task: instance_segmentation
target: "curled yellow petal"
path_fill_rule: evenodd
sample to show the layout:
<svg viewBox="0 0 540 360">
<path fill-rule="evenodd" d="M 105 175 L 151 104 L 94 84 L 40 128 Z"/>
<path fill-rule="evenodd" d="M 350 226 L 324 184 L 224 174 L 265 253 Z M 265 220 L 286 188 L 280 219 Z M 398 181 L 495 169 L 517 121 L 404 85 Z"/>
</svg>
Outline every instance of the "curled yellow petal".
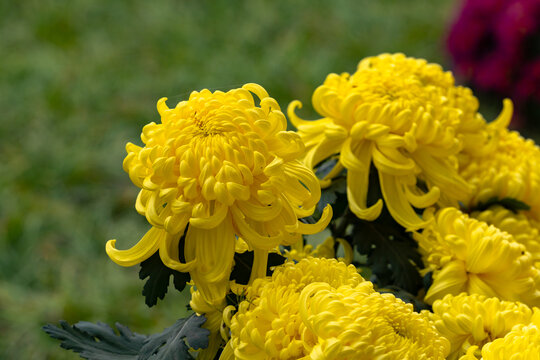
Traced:
<svg viewBox="0 0 540 360">
<path fill-rule="evenodd" d="M 353 142 L 351 138 L 344 141 L 340 158 L 340 161 L 343 165 L 346 168 L 350 171 L 369 171 L 369 167 L 371 159 L 373 148 L 373 143 L 366 141 L 362 142 L 358 145 L 358 150 L 356 151 L 353 150 Z"/>
<path fill-rule="evenodd" d="M 503 109 L 496 119 L 488 125 L 491 127 L 498 129 L 506 129 L 510 123 L 512 118 L 513 110 L 513 104 L 511 100 L 507 98 L 506 97 L 503 101 Z"/>
<path fill-rule="evenodd" d="M 194 282 L 204 298 L 211 303 L 218 303 L 224 299 L 226 293 L 233 260 L 236 242 L 236 238 L 230 214 L 217 227 L 210 229 L 201 229 L 194 226 L 189 227 L 186 235 L 185 254 L 186 261 L 191 265 L 190 274 Z"/>
<path fill-rule="evenodd" d="M 207 217 L 193 217 L 189 220 L 190 224 L 196 227 L 204 229 L 211 229 L 216 227 L 220 225 L 226 217 L 228 213 L 228 209 L 230 209 L 226 205 L 216 201 L 214 204 L 214 213 Z"/>
<path fill-rule="evenodd" d="M 168 267 L 177 271 L 184 272 L 188 272 L 194 269 L 194 267 L 196 264 L 196 259 L 193 260 L 186 263 L 182 263 L 179 258 L 179 245 L 180 235 L 175 235 L 167 234 L 167 236 L 161 241 L 160 245 L 159 254 L 162 261 L 164 265 Z"/>
<path fill-rule="evenodd" d="M 419 208 L 426 208 L 431 206 L 435 204 L 439 200 L 440 196 L 440 192 L 439 188 L 435 186 L 430 188 L 427 193 L 422 193 L 415 185 L 414 187 L 404 186 L 405 194 L 407 199 L 414 207 Z"/>
<path fill-rule="evenodd" d="M 310 224 L 304 223 L 299 221 L 295 230 L 297 232 L 304 234 L 314 234 L 318 233 L 322 231 L 327 227 L 331 220 L 333 213 L 332 208 L 328 203 L 324 209 L 320 219 L 314 224 Z"/>
<path fill-rule="evenodd" d="M 108 255 L 113 261 L 119 265 L 127 267 L 138 264 L 151 256 L 159 249 L 160 245 L 167 236 L 167 232 L 165 230 L 154 227 L 152 227 L 135 246 L 126 250 L 119 250 L 115 248 L 116 240 L 109 240 L 106 245 L 106 251 Z"/>
<path fill-rule="evenodd" d="M 407 175 L 413 173 L 415 168 L 415 162 L 411 159 L 403 155 L 399 150 L 392 148 L 377 145 L 373 147 L 373 162 L 379 171 L 396 176 Z"/>
<path fill-rule="evenodd" d="M 367 197 L 369 181 L 369 171 L 359 172 L 349 171 L 347 177 L 347 196 L 350 210 L 359 218 L 369 221 L 375 220 L 380 214 L 382 210 L 383 203 L 382 199 L 378 199 L 376 203 L 368 208 L 367 203 Z"/>
<path fill-rule="evenodd" d="M 428 222 L 422 220 L 410 204 L 405 194 L 404 186 L 400 183 L 399 179 L 394 176 L 386 174 L 379 170 L 379 177 L 382 193 L 385 200 L 385 203 L 390 213 L 394 219 L 408 230 L 415 230 L 425 226 Z"/>
<path fill-rule="evenodd" d="M 343 247 L 344 251 L 344 256 L 343 258 L 339 258 L 339 260 L 344 262 L 347 264 L 351 264 L 353 260 L 354 255 L 354 251 L 349 242 L 343 239 L 337 237 L 336 241 Z"/>
</svg>

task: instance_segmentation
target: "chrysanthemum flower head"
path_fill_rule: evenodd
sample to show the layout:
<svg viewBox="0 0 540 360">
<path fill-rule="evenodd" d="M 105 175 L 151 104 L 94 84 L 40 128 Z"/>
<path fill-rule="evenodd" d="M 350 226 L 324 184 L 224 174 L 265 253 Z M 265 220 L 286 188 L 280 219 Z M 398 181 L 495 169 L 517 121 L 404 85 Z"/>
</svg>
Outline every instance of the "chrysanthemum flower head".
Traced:
<svg viewBox="0 0 540 360">
<path fill-rule="evenodd" d="M 310 258 L 301 260 L 298 264 L 289 263 L 277 268 L 271 278 L 256 280 L 248 292 L 246 301 L 242 302 L 231 323 L 231 339 L 223 352 L 222 359 L 383 359 L 444 359 L 449 350 L 449 342 L 439 334 L 427 319 L 412 310 L 412 305 L 404 303 L 392 295 L 375 292 L 371 282 L 365 281 L 358 275 L 354 266 L 348 266 L 333 259 Z"/>
<path fill-rule="evenodd" d="M 372 163 L 377 170 L 384 201 L 391 215 L 403 226 L 410 229 L 417 229 L 426 224 L 415 212 L 413 208 L 426 208 L 441 200 L 457 204 L 457 200 L 470 192 L 472 188 L 458 175 L 456 154 L 461 150 L 466 151 L 478 150 L 480 144 L 484 144 L 489 140 L 485 119 L 477 112 L 478 104 L 470 89 L 455 86 L 452 73 L 443 71 L 439 65 L 428 63 L 423 59 L 408 58 L 401 54 L 385 54 L 362 60 L 354 74 L 329 74 L 325 81 L 313 94 L 313 107 L 325 118 L 315 121 L 304 121 L 293 112 L 302 105 L 297 101 L 290 104 L 288 111 L 289 116 L 305 143 L 308 151 L 304 162 L 312 168 L 325 159 L 339 154 L 339 160 L 334 168 L 323 180 L 324 186 L 346 167 L 349 208 L 361 219 L 372 220 L 379 216 L 383 203 L 381 198 L 375 204 L 368 206 L 367 201 L 368 184 Z"/>
<path fill-rule="evenodd" d="M 531 323 L 517 325 L 504 337 L 487 344 L 482 349 L 482 359 L 485 360 L 540 360 L 540 323 L 538 317 L 539 310 L 536 307 L 535 314 Z"/>
<path fill-rule="evenodd" d="M 531 306 L 538 306 L 540 302 L 540 271 L 534 266 L 531 254 L 527 252 L 525 246 L 515 241 L 511 235 L 487 223 L 474 219 L 454 208 L 443 208 L 434 217 L 434 221 L 420 233 L 414 235 L 424 256 L 426 267 L 433 272 L 433 282 L 426 293 L 425 301 L 429 303 L 442 298 L 447 294 L 457 295 L 463 292 L 471 294 L 478 294 L 510 301 L 520 301 Z M 427 210 L 424 215 L 428 218 L 433 215 Z"/>
<path fill-rule="evenodd" d="M 129 250 L 116 250 L 114 240 L 107 242 L 107 252 L 113 261 L 124 266 L 130 266 L 145 260 L 157 251 L 166 266 L 179 271 L 189 271 L 195 284 L 207 301 L 220 303 L 224 299 L 237 240 L 241 237 L 255 253 L 253 277 L 266 275 L 267 252 L 280 244 L 291 244 L 298 240 L 300 234 L 309 234 L 321 231 L 331 219 L 331 208 L 326 208 L 318 224 L 305 224 L 298 219 L 312 214 L 320 197 L 320 186 L 313 172 L 298 159 L 306 151 L 299 135 L 286 130 L 286 120 L 277 103 L 260 85 L 247 84 L 240 88 L 225 92 L 204 90 L 192 93 L 187 101 L 182 101 L 173 109 L 168 108 L 163 97 L 156 105 L 161 116 L 161 124 L 151 123 L 144 127 L 141 137 L 144 147 L 128 143 L 126 147 L 128 154 L 124 161 L 124 168 L 136 186 L 141 188 L 136 203 L 136 210 L 146 217 L 152 227 L 139 243 Z M 181 237 L 185 232 L 184 263 L 180 261 L 178 245 Z M 261 100 L 256 103 L 253 93 Z"/>
<path fill-rule="evenodd" d="M 460 200 L 469 208 L 473 208 L 480 203 L 484 203 L 493 198 L 511 198 L 522 201 L 530 207 L 528 215 L 540 222 L 540 171 L 540 149 L 532 140 L 523 138 L 516 132 L 502 128 L 493 132 L 497 138 L 496 145 L 493 150 L 481 155 L 471 153 L 460 158 L 460 175 L 476 189 L 469 194 L 464 194 Z"/>
<path fill-rule="evenodd" d="M 493 225 L 501 230 L 511 234 L 516 241 L 524 245 L 527 250 L 531 254 L 533 261 L 537 266 L 540 261 L 540 225 L 538 222 L 521 212 L 517 213 L 497 204 L 483 211 L 476 211 L 471 213 L 471 217 L 475 218 L 488 224 Z"/>
<path fill-rule="evenodd" d="M 456 360 L 465 355 L 471 346 L 477 346 L 475 351 L 478 356 L 483 346 L 490 342 L 503 337 L 513 329 L 514 325 L 530 323 L 533 312 L 529 307 L 522 303 L 517 302 L 503 301 L 497 298 L 475 294 L 469 295 L 463 293 L 457 296 L 448 294 L 444 298 L 433 303 L 433 312 L 425 311 L 421 312 L 434 322 L 437 329 L 451 344 L 451 352 L 447 359 Z"/>
</svg>

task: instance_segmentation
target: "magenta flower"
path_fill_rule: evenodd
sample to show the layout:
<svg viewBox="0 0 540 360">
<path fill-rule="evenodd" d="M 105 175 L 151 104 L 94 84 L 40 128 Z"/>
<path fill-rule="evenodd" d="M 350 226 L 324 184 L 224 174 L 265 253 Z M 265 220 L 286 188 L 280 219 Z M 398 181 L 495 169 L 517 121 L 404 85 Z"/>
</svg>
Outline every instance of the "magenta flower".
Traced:
<svg viewBox="0 0 540 360">
<path fill-rule="evenodd" d="M 465 0 L 458 16 L 450 30 L 447 42 L 448 49 L 453 59 L 456 72 L 477 88 L 501 96 L 513 98 L 519 112 L 532 105 L 537 106 L 540 99 L 540 0 Z"/>
</svg>

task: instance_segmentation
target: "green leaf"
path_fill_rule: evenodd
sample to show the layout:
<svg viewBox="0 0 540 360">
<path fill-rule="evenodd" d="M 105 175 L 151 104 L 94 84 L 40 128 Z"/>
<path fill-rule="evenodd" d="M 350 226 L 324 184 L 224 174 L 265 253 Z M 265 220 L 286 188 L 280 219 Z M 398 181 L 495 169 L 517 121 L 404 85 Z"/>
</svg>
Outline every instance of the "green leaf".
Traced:
<svg viewBox="0 0 540 360">
<path fill-rule="evenodd" d="M 396 286 L 391 285 L 385 288 L 378 289 L 379 292 L 384 293 L 392 293 L 395 297 L 400 299 L 406 303 L 412 304 L 414 308 L 414 311 L 419 312 L 422 310 L 427 310 L 431 311 L 432 307 L 428 304 L 424 302 L 419 300 L 412 294 Z"/>
<path fill-rule="evenodd" d="M 251 275 L 251 271 L 253 263 L 254 256 L 253 251 L 246 251 L 243 253 L 235 253 L 234 260 L 234 266 L 230 276 L 230 280 L 235 280 L 238 284 L 247 285 L 249 281 Z M 279 254 L 275 253 L 268 253 L 267 272 L 267 276 L 271 276 L 272 272 L 271 268 L 275 266 L 279 266 L 285 262 L 286 258 Z"/>
<path fill-rule="evenodd" d="M 342 215 L 348 206 L 347 197 L 347 186 L 345 177 L 340 177 L 333 180 L 331 185 L 327 188 L 321 190 L 321 197 L 317 205 L 317 209 L 321 214 L 327 203 L 331 205 L 333 209 L 334 217 L 338 217 Z"/>
<path fill-rule="evenodd" d="M 117 323 L 118 334 L 106 324 L 99 322 L 95 324 L 87 322 L 80 322 L 72 326 L 65 321 L 60 321 L 60 328 L 50 324 L 43 327 L 44 331 L 50 336 L 61 341 L 61 347 L 79 353 L 81 357 L 90 360 L 184 360 L 193 359 L 188 350 L 191 348 L 195 350 L 208 347 L 209 330 L 200 327 L 207 319 L 203 316 L 193 315 L 187 318 L 178 320 L 174 325 L 166 329 L 162 333 L 149 336 L 133 333 L 126 327 Z"/>
<path fill-rule="evenodd" d="M 207 319 L 203 316 L 198 316 L 194 314 L 187 318 L 178 320 L 174 325 L 166 329 L 161 333 L 150 336 L 140 352 L 138 360 L 148 360 L 153 354 L 152 360 L 180 360 L 192 358 L 188 351 L 189 348 L 196 349 L 202 349 L 208 346 L 210 331 L 200 327 Z"/>
<path fill-rule="evenodd" d="M 384 209 L 380 217 L 376 220 L 372 222 L 358 220 L 354 225 L 353 234 L 353 240 L 359 253 L 367 256 L 367 265 L 372 269 L 373 279 L 380 287 L 385 287 L 391 285 L 395 285 L 412 293 L 416 293 L 422 286 L 422 279 L 417 268 L 423 268 L 421 257 L 417 250 L 417 244 L 404 230 L 400 225 L 395 222 Z"/>
<path fill-rule="evenodd" d="M 173 276 L 173 282 L 175 287 L 178 291 L 182 291 L 185 287 L 186 283 L 190 281 L 190 277 L 189 273 L 183 273 L 166 267 L 161 260 L 158 251 L 149 258 L 140 264 L 141 268 L 139 274 L 139 278 L 143 280 L 148 277 L 148 279 L 144 285 L 142 293 L 145 298 L 145 302 L 147 306 L 151 307 L 157 304 L 158 298 L 162 300 L 167 292 L 171 275 Z M 179 246 L 181 250 L 180 253 L 182 254 L 181 261 L 185 261 L 183 258 L 183 252 L 185 237 L 182 235 Z"/>
<path fill-rule="evenodd" d="M 331 172 L 338 162 L 338 158 L 331 157 L 321 163 L 320 164 L 315 170 L 315 172 L 316 176 L 320 179 L 322 179 Z"/>
<path fill-rule="evenodd" d="M 498 197 L 493 197 L 483 203 L 481 201 L 477 206 L 473 208 L 470 212 L 477 211 L 482 211 L 486 210 L 495 205 L 499 205 L 503 207 L 516 213 L 520 210 L 530 210 L 530 206 L 523 202 L 514 198 L 507 197 L 499 199 Z"/>
<path fill-rule="evenodd" d="M 113 329 L 106 324 L 98 322 L 97 324 L 86 322 L 80 322 L 72 326 L 62 320 L 59 327 L 49 324 L 43 327 L 44 331 L 53 338 L 61 340 L 61 347 L 79 353 L 82 358 L 93 360 L 137 360 L 139 352 L 147 338 L 146 336 L 133 333 L 126 327 L 119 324 L 115 324 L 120 334 L 118 336 Z"/>
</svg>

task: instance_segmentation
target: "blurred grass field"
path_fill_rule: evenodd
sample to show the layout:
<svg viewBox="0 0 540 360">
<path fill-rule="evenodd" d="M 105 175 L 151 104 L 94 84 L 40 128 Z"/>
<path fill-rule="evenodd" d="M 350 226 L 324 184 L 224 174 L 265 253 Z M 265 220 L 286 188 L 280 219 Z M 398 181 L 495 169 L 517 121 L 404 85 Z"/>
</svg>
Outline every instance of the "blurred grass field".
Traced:
<svg viewBox="0 0 540 360">
<path fill-rule="evenodd" d="M 118 247 L 126 248 L 138 241 L 148 227 L 146 220 L 134 211 L 137 189 L 122 170 L 125 143 L 130 141 L 140 144 L 139 135 L 144 124 L 159 120 L 155 105 L 159 97 L 169 97 L 169 107 L 186 98 L 192 90 L 205 88 L 226 90 L 248 82 L 259 82 L 285 109 L 290 100 L 299 99 L 306 105 L 301 113 L 307 117 L 314 116 L 310 108 L 310 94 L 329 72 L 353 72 L 360 58 L 385 52 L 402 52 L 448 66 L 443 47 L 443 34 L 458 5 L 455 1 L 401 0 L 359 1 L 331 0 L 265 1 L 128 1 L 108 2 L 95 0 L 0 2 L 0 108 L 2 112 L 0 123 L 0 353 L 1 359 L 77 359 L 78 355 L 63 350 L 40 329 L 45 323 L 59 320 L 121 322 L 140 334 L 160 331 L 185 313 L 185 299 L 179 293 L 171 293 L 153 309 L 147 309 L 140 294 L 143 283 L 137 276 L 138 268 L 120 268 L 107 258 L 104 249 L 107 239 L 118 238 Z"/>
</svg>

